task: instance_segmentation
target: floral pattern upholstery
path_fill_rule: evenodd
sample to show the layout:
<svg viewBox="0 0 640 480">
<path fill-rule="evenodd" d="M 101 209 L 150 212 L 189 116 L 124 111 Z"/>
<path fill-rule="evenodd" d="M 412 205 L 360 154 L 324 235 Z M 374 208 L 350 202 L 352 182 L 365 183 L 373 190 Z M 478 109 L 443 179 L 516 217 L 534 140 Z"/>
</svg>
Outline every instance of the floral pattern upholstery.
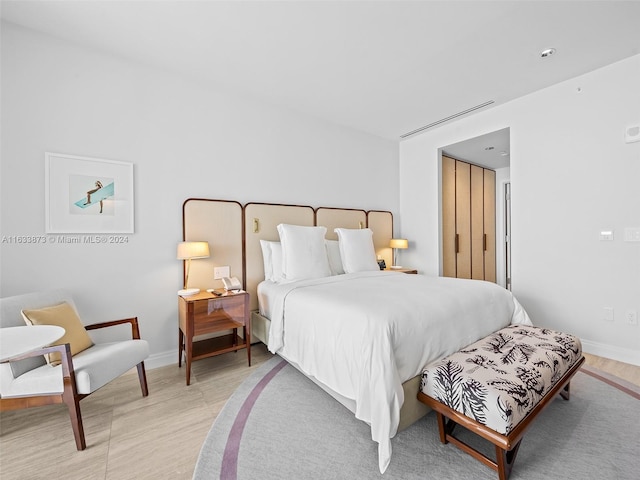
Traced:
<svg viewBox="0 0 640 480">
<path fill-rule="evenodd" d="M 455 353 L 430 364 L 422 372 L 421 391 L 430 397 L 505 436 L 528 414 L 557 382 L 582 356 L 582 347 L 579 339 L 572 335 L 534 326 L 513 325 L 502 329 L 474 343 Z"/>
</svg>

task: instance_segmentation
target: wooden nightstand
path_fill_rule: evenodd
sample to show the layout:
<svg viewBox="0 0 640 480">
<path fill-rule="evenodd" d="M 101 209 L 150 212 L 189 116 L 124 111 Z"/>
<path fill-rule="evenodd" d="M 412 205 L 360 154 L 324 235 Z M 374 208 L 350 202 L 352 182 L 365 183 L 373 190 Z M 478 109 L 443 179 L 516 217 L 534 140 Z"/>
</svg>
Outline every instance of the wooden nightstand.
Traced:
<svg viewBox="0 0 640 480">
<path fill-rule="evenodd" d="M 400 268 L 386 268 L 385 271 L 391 271 L 409 274 L 416 274 L 418 273 L 416 269 Z"/>
<path fill-rule="evenodd" d="M 184 297 L 178 296 L 179 310 L 179 368 L 182 363 L 182 353 L 185 352 L 186 364 L 186 385 L 190 384 L 191 365 L 192 361 L 246 348 L 249 366 L 251 365 L 250 342 L 251 328 L 249 310 L 249 294 L 245 292 L 235 293 L 228 292 L 219 297 L 207 292 L 201 292 L 195 295 Z M 194 337 L 223 331 L 232 329 L 232 333 L 226 335 L 194 341 Z M 243 329 L 243 339 L 238 334 L 238 327 Z"/>
</svg>

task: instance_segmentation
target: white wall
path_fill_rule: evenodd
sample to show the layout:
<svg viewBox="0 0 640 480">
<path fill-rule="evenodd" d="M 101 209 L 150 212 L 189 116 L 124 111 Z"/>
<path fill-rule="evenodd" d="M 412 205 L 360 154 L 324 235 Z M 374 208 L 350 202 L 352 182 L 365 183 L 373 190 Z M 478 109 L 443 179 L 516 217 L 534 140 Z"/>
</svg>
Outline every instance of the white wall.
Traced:
<svg viewBox="0 0 640 480">
<path fill-rule="evenodd" d="M 640 55 L 623 61 L 403 141 L 400 146 L 400 207 L 403 236 L 412 240 L 415 247 L 405 253 L 401 262 L 438 275 L 439 217 L 439 181 L 438 148 L 509 126 L 511 147 L 513 291 L 537 324 L 574 333 L 582 338 L 587 351 L 640 365 L 640 327 L 629 325 L 623 317 L 627 310 L 640 310 L 640 243 L 623 242 L 624 227 L 640 227 L 640 143 L 624 144 L 625 127 L 640 123 Z M 599 242 L 599 231 L 606 228 L 615 229 L 615 241 Z M 603 307 L 614 307 L 614 323 L 603 322 Z"/>
<path fill-rule="evenodd" d="M 69 287 L 75 294 L 82 317 L 95 321 L 138 315 L 143 336 L 151 342 L 152 357 L 150 366 L 177 359 L 177 291 L 181 286 L 182 263 L 175 259 L 176 243 L 182 239 L 182 202 L 190 197 L 301 204 L 390 210 L 398 213 L 398 144 L 244 98 L 234 97 L 213 86 L 198 84 L 172 73 L 129 62 L 11 25 L 2 23 L 2 137 L 1 190 L 2 237 L 44 234 L 44 155 L 46 151 L 130 162 L 134 164 L 135 186 L 135 232 L 124 245 L 1 244 L 1 296 L 5 296 L 54 287 Z"/>
</svg>

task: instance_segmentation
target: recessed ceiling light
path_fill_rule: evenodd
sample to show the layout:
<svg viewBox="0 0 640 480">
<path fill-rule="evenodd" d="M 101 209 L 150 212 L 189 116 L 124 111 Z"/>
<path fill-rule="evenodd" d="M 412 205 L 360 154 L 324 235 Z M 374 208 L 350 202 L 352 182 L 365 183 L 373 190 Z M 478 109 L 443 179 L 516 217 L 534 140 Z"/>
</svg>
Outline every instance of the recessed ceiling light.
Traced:
<svg viewBox="0 0 640 480">
<path fill-rule="evenodd" d="M 555 48 L 549 48 L 544 50 L 540 53 L 541 58 L 546 58 L 555 54 L 556 50 Z"/>
<path fill-rule="evenodd" d="M 500 154 L 502 156 L 507 156 L 510 154 L 506 151 L 501 151 Z"/>
</svg>

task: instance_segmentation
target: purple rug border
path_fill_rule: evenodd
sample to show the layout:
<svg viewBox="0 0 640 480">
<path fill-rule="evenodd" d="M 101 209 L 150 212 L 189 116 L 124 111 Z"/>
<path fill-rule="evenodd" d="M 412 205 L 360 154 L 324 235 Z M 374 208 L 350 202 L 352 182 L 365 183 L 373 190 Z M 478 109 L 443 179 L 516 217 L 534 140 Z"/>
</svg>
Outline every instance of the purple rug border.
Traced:
<svg viewBox="0 0 640 480">
<path fill-rule="evenodd" d="M 609 385 L 639 400 L 640 400 L 640 387 L 616 376 L 585 364 L 584 363 L 580 370 L 580 371 Z"/>
<path fill-rule="evenodd" d="M 283 359 L 268 372 L 255 386 L 245 400 L 237 414 L 231 429 L 229 433 L 222 460 L 220 475 L 220 479 L 233 480 L 237 479 L 237 472 L 238 454 L 244 428 L 253 407 L 256 401 L 262 392 L 279 371 L 289 363 Z"/>
</svg>

